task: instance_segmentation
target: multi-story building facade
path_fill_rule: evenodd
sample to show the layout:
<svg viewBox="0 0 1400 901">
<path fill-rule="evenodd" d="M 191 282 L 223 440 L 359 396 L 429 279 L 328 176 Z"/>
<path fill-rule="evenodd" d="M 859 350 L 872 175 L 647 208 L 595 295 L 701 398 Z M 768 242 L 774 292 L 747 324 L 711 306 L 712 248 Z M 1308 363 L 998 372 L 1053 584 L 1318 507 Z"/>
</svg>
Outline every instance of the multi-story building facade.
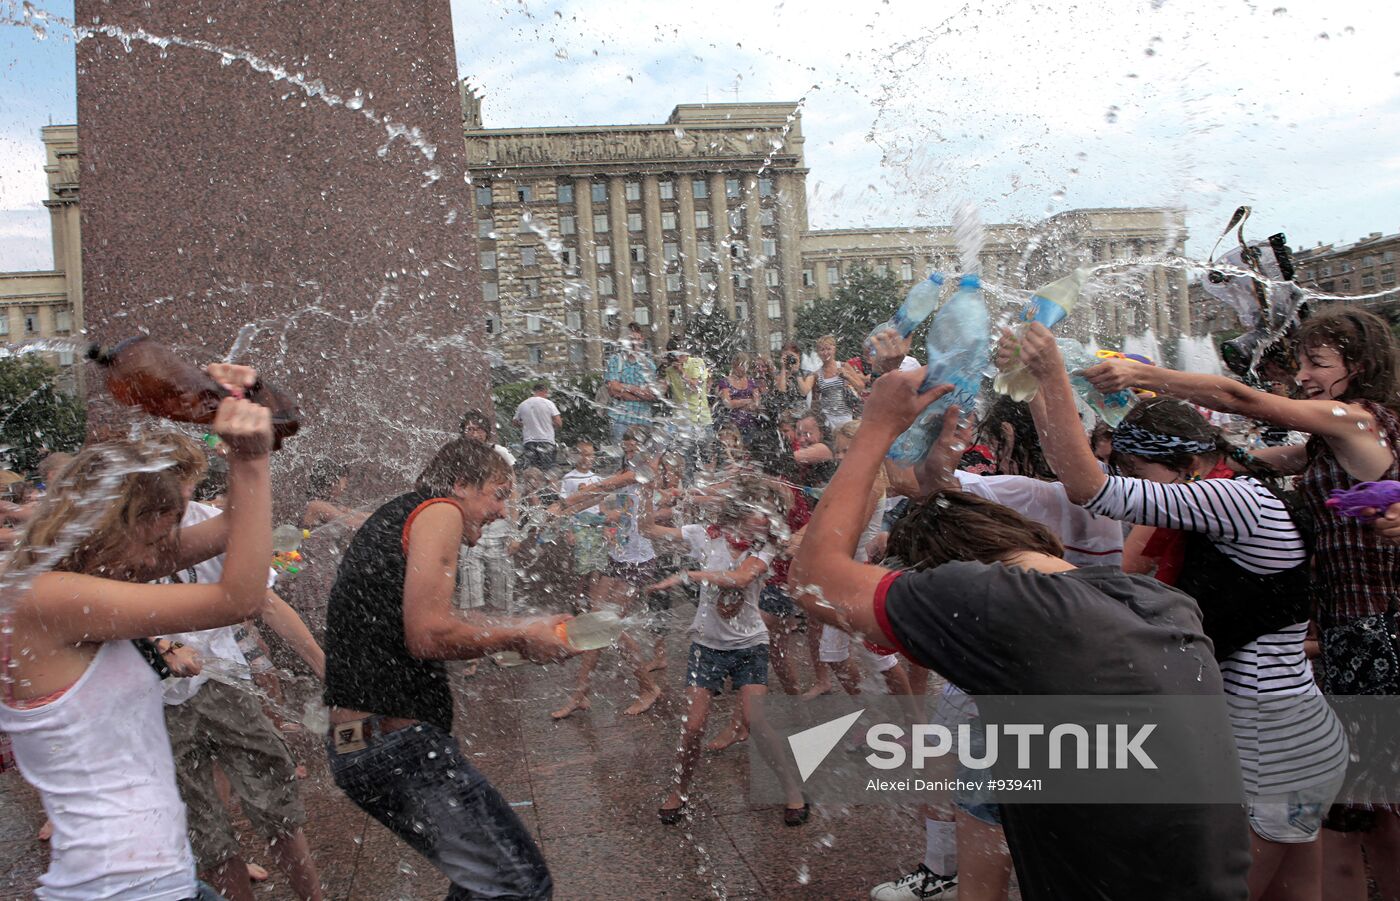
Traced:
<svg viewBox="0 0 1400 901">
<path fill-rule="evenodd" d="M 1322 244 L 1294 252 L 1295 278 L 1301 285 L 1324 293 L 1349 296 L 1366 295 L 1395 291 L 1397 287 L 1396 259 L 1400 252 L 1400 233 L 1387 235 L 1373 231 L 1368 236 L 1346 244 Z"/>
<path fill-rule="evenodd" d="M 54 266 L 52 270 L 0 273 L 0 343 L 74 334 L 83 328 L 78 197 L 78 173 L 76 125 L 43 127 L 41 134 L 45 149 L 48 196 L 44 203 L 50 211 Z M 73 353 L 60 352 L 53 355 L 55 361 L 65 365 L 73 363 Z"/>
<path fill-rule="evenodd" d="M 558 128 L 482 129 L 479 99 L 463 86 L 468 166 L 472 179 L 488 329 L 506 363 L 536 370 L 597 369 L 603 362 L 603 341 L 630 320 L 653 329 L 660 344 L 702 310 L 717 305 L 750 330 L 756 346 L 767 346 L 790 332 L 798 301 L 800 240 L 807 224 L 803 137 L 796 103 L 679 105 L 662 124 Z"/>
</svg>

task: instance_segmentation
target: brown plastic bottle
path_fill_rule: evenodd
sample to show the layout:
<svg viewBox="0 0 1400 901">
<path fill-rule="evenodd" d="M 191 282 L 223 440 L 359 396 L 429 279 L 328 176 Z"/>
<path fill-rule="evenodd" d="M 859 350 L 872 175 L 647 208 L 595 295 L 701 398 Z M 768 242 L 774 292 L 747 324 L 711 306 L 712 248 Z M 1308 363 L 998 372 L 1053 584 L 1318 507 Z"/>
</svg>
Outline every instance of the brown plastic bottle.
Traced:
<svg viewBox="0 0 1400 901">
<path fill-rule="evenodd" d="M 93 343 L 86 355 L 102 367 L 108 389 L 120 403 L 141 408 L 152 415 L 170 420 L 205 425 L 213 423 L 220 401 L 230 393 L 203 370 L 182 358 L 168 347 L 145 336 L 134 336 L 106 350 Z M 271 411 L 275 447 L 280 447 L 282 440 L 296 433 L 300 423 L 300 411 L 294 400 L 283 391 L 260 379 L 245 393 L 248 399 L 267 407 Z"/>
</svg>

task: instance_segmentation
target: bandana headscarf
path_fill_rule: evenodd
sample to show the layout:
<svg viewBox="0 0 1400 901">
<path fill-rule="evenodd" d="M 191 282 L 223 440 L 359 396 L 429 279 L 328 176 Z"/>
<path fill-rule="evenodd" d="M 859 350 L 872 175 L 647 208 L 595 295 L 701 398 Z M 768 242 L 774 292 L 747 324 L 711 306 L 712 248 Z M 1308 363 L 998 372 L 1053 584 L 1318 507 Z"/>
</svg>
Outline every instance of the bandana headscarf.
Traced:
<svg viewBox="0 0 1400 901">
<path fill-rule="evenodd" d="M 1122 422 L 1113 430 L 1112 441 L 1113 449 L 1120 453 L 1143 457 L 1149 459 L 1170 457 L 1185 453 L 1199 455 L 1216 451 L 1215 440 L 1203 441 L 1158 433 L 1127 422 Z"/>
</svg>

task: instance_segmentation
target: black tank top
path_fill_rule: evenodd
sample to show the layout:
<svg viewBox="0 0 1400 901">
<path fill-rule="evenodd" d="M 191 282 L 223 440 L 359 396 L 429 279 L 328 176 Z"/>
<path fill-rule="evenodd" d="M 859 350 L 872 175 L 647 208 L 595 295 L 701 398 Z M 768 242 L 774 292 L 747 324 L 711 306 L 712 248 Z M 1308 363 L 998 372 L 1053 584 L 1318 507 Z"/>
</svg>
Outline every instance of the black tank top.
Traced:
<svg viewBox="0 0 1400 901">
<path fill-rule="evenodd" d="M 406 648 L 403 617 L 403 595 L 406 572 L 408 527 L 416 513 L 433 503 L 453 502 L 426 492 L 410 492 L 384 504 L 359 529 L 345 553 L 329 596 L 325 640 L 326 674 L 324 697 L 325 704 L 389 716 L 422 720 L 451 732 L 453 705 L 445 664 L 440 660 L 421 660 L 411 655 Z"/>
</svg>

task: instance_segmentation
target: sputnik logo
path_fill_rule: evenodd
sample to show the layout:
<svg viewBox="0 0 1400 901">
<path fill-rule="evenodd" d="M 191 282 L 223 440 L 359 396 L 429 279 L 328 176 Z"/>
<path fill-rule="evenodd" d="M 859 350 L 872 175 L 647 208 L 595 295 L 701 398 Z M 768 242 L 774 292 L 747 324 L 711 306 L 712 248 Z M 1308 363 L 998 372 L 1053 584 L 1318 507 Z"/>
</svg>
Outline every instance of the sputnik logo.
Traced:
<svg viewBox="0 0 1400 901">
<path fill-rule="evenodd" d="M 852 713 L 791 735 L 788 741 L 798 767 L 800 776 L 803 782 L 816 770 L 856 722 L 864 712 L 864 708 Z"/>
</svg>

